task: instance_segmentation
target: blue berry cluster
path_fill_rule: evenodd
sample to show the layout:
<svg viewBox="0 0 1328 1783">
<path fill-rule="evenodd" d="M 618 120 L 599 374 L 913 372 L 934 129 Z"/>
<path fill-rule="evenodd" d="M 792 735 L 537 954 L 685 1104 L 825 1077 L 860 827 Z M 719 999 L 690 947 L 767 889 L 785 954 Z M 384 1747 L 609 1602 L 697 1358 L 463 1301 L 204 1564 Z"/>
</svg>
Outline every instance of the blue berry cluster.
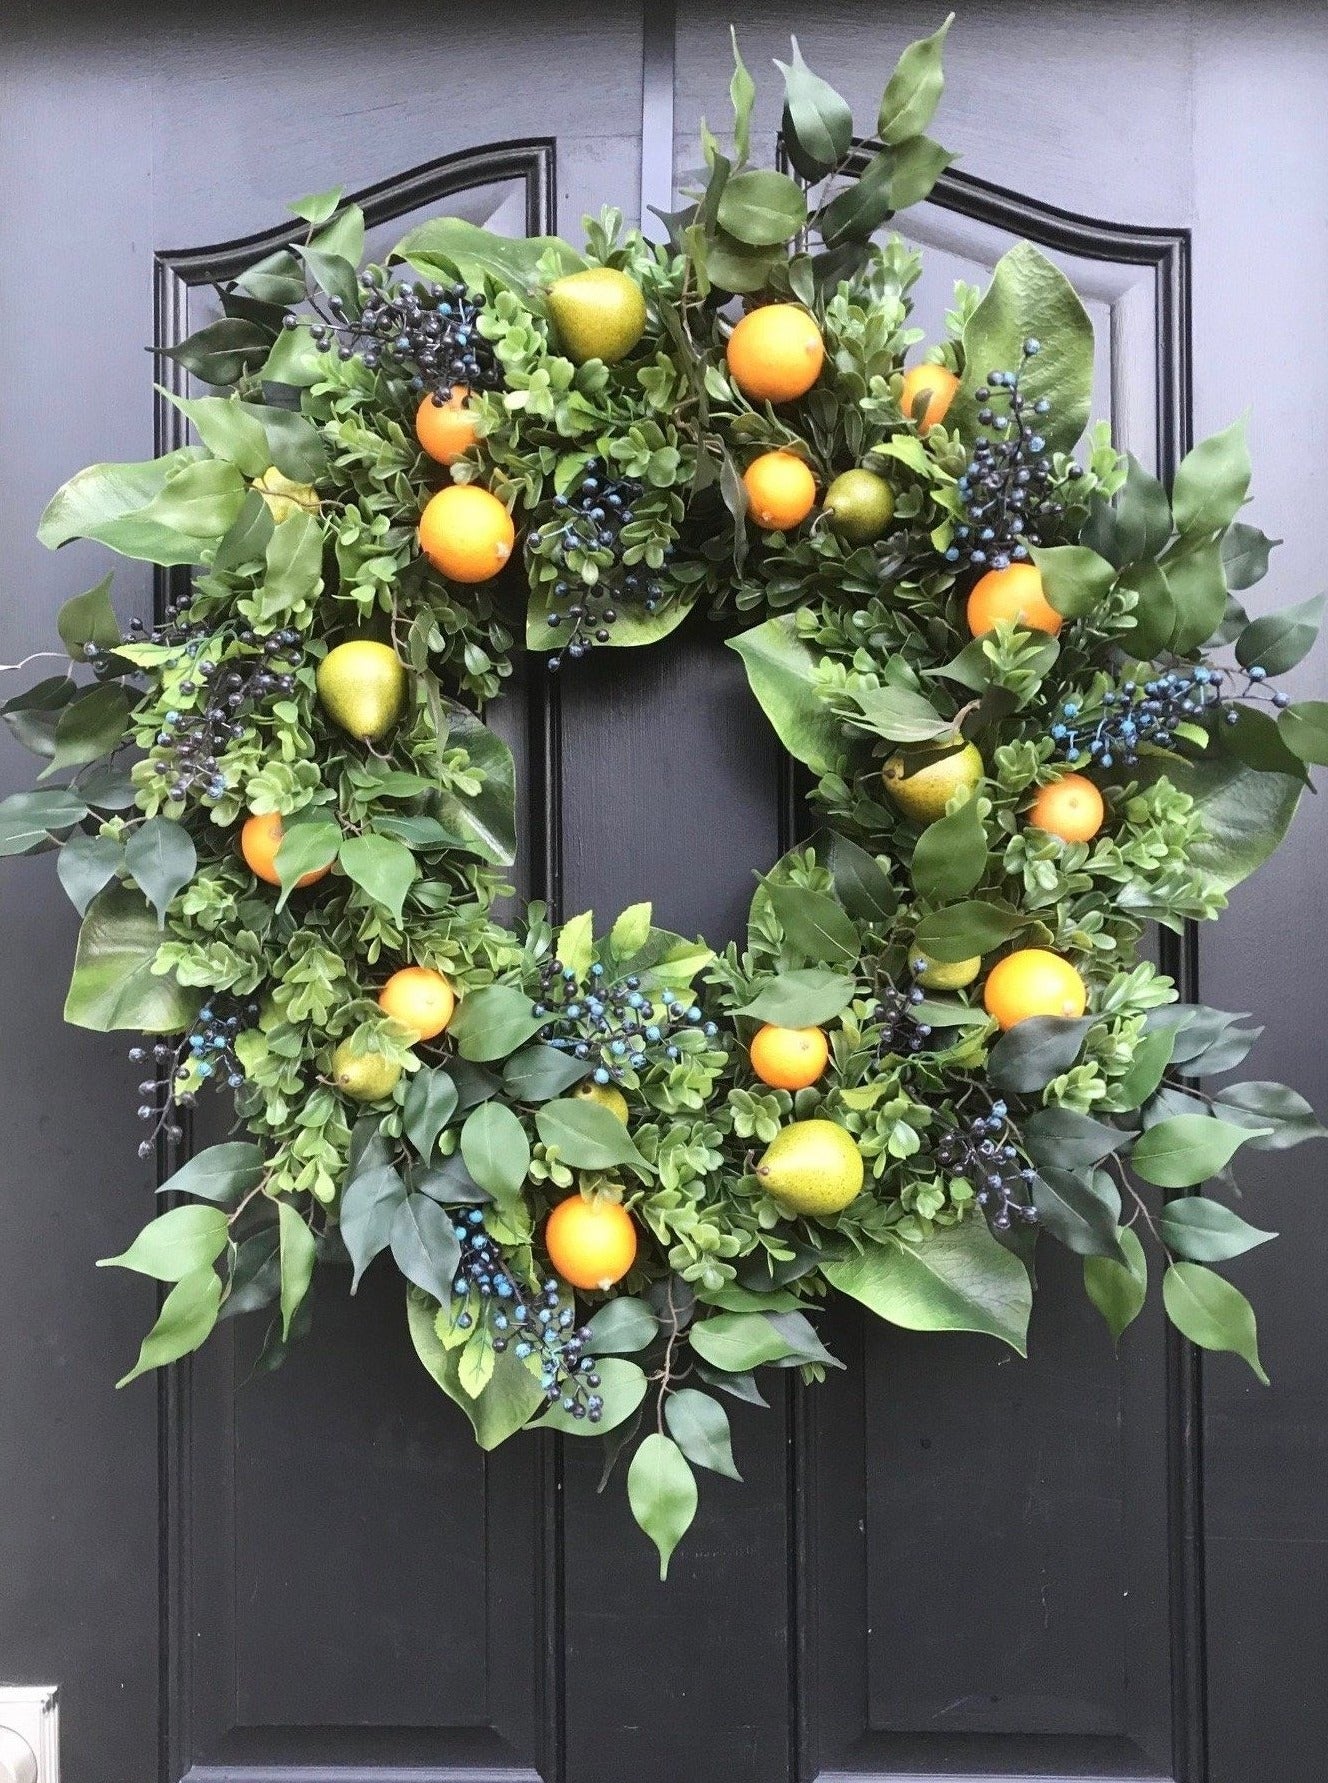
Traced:
<svg viewBox="0 0 1328 1783">
<path fill-rule="evenodd" d="M 191 696 L 202 690 L 205 696 L 200 706 L 165 711 L 155 742 L 166 754 L 155 761 L 154 768 L 168 798 L 179 803 L 191 795 L 202 802 L 216 802 L 229 790 L 217 757 L 246 732 L 245 711 L 261 701 L 294 691 L 294 672 L 303 658 L 299 631 L 279 630 L 262 637 L 249 627 L 236 632 L 233 643 L 245 654 L 224 667 L 208 660 L 196 662 L 179 685 L 180 695 Z M 204 622 L 182 620 L 178 608 L 171 610 L 166 624 L 151 631 L 149 642 L 181 650 L 187 658 L 198 658 L 212 633 Z M 131 631 L 142 631 L 141 621 L 131 621 Z"/>
<path fill-rule="evenodd" d="M 607 982 L 605 968 L 596 961 L 585 978 L 555 958 L 542 967 L 539 998 L 532 1004 L 532 1014 L 549 1019 L 544 1033 L 548 1044 L 581 1060 L 596 1060 L 592 1079 L 601 1086 L 620 1081 L 629 1069 L 639 1073 L 661 1059 L 676 1063 L 683 1055 L 675 1036 L 696 1029 L 711 1041 L 719 1035 L 716 1023 L 704 1019 L 701 1006 L 667 988 L 657 995 L 646 991 L 639 976 L 631 974 L 619 982 Z"/>
<path fill-rule="evenodd" d="M 243 1070 L 233 1047 L 238 1032 L 258 1018 L 259 1006 L 255 1001 L 242 1005 L 234 1002 L 223 1012 L 210 1005 L 201 1009 L 191 1030 L 177 1042 L 158 1041 L 149 1049 L 140 1043 L 131 1048 L 127 1057 L 136 1065 L 152 1059 L 154 1076 L 139 1083 L 138 1092 L 144 1099 L 137 1111 L 140 1120 L 153 1122 L 151 1132 L 138 1146 L 139 1157 L 150 1156 L 159 1133 L 174 1141 L 183 1137 L 179 1111 L 195 1105 L 194 1080 L 211 1081 L 215 1087 L 237 1090 L 245 1083 Z"/>
<path fill-rule="evenodd" d="M 1053 468 L 1039 424 L 1052 408 L 1046 397 L 1031 402 L 1020 392 L 1020 377 L 1026 363 L 1041 351 L 1041 343 L 1033 338 L 1024 340 L 1019 371 L 991 370 L 987 384 L 973 393 L 983 406 L 977 420 L 989 433 L 978 437 L 967 466 L 957 485 L 966 518 L 955 529 L 955 542 L 945 552 L 946 561 L 982 570 L 1001 569 L 1028 558 L 1029 546 L 1043 543 L 1041 526 L 1062 516 L 1063 506 L 1052 493 Z M 1077 465 L 1070 468 L 1071 477 L 1083 474 Z"/>
<path fill-rule="evenodd" d="M 535 1363 L 547 1402 L 559 1401 L 569 1415 L 597 1424 L 604 1407 L 594 1358 L 583 1353 L 591 1335 L 587 1327 L 575 1328 L 575 1311 L 562 1303 L 558 1281 L 549 1278 L 534 1295 L 520 1288 L 507 1268 L 502 1251 L 485 1227 L 483 1209 L 471 1208 L 458 1217 L 453 1229 L 462 1251 L 452 1290 L 462 1304 L 455 1321 L 462 1331 L 487 1322 L 495 1352 L 502 1353 L 510 1346 L 520 1360 Z"/>
<path fill-rule="evenodd" d="M 877 1044 L 877 1056 L 882 1059 L 888 1056 L 908 1057 L 921 1051 L 932 1034 L 930 1024 L 916 1020 L 915 1010 L 925 999 L 923 990 L 915 986 L 905 990 L 889 984 L 880 993 L 873 1017 L 880 1026 L 880 1035 Z"/>
<path fill-rule="evenodd" d="M 1129 681 L 1103 694 L 1098 705 L 1088 709 L 1073 699 L 1063 703 L 1049 732 L 1060 756 L 1070 760 L 1087 756 L 1102 767 L 1137 764 L 1140 745 L 1172 746 L 1177 725 L 1219 715 L 1228 724 L 1237 723 L 1236 697 L 1256 700 L 1268 677 L 1259 666 L 1244 672 L 1245 687 L 1233 692 L 1229 684 L 1233 672 L 1203 664 L 1166 672 L 1145 682 Z M 1289 704 L 1289 696 L 1279 690 L 1269 693 L 1271 704 L 1280 709 Z"/>
<path fill-rule="evenodd" d="M 309 325 L 311 339 L 322 352 L 336 351 L 343 361 L 357 355 L 370 370 L 385 368 L 404 374 L 412 393 L 430 392 L 442 403 L 458 385 L 470 391 L 501 388 L 503 381 L 496 357 L 477 326 L 486 298 L 468 292 L 462 283 L 448 286 L 427 282 L 394 284 L 378 267 L 368 267 L 360 280 L 357 303 L 351 307 L 336 295 L 326 299 L 326 313 L 319 308 L 319 293 L 309 293 L 318 319 Z M 290 313 L 283 319 L 287 327 L 298 326 L 302 318 Z"/>
<path fill-rule="evenodd" d="M 630 604 L 653 614 L 663 597 L 663 585 L 657 573 L 624 562 L 623 531 L 634 522 L 634 504 L 643 494 L 643 485 L 635 479 L 618 477 L 600 459 L 589 460 L 574 491 L 553 498 L 553 514 L 530 534 L 528 542 L 532 554 L 549 562 L 556 573 L 550 591 L 554 605 L 548 620 L 550 628 L 566 635 L 561 650 L 547 658 L 550 670 L 558 670 L 564 653 L 577 660 L 596 644 L 607 644 L 621 608 Z M 594 581 L 585 580 L 585 569 L 593 569 Z"/>
<path fill-rule="evenodd" d="M 1037 1172 L 1030 1166 L 1020 1164 L 1020 1153 L 1008 1121 L 1008 1106 L 1000 1100 L 991 1103 L 988 1114 L 975 1116 L 966 1126 L 947 1130 L 937 1142 L 934 1154 L 938 1169 L 952 1180 L 963 1179 L 974 1188 L 976 1199 L 995 1232 L 1008 1232 L 1014 1220 L 1035 1225 L 1039 1216 L 1029 1197 Z"/>
</svg>

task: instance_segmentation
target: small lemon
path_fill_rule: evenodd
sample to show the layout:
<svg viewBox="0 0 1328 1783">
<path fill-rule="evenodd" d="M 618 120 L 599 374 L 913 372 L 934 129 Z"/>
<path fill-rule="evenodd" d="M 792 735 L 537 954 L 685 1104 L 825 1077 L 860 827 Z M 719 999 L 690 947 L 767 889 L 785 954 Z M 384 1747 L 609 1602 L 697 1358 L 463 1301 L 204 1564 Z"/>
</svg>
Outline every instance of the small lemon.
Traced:
<svg viewBox="0 0 1328 1783">
<path fill-rule="evenodd" d="M 332 1056 L 332 1076 L 337 1089 L 353 1100 L 367 1103 L 384 1100 L 392 1094 L 402 1074 L 402 1065 L 380 1054 L 353 1051 L 351 1041 L 347 1039 L 339 1044 Z"/>
<path fill-rule="evenodd" d="M 933 959 L 922 950 L 915 947 L 910 957 L 909 966 L 916 983 L 923 988 L 939 990 L 958 990 L 972 983 L 980 973 L 982 962 L 979 955 L 954 962 L 944 962 Z"/>
</svg>

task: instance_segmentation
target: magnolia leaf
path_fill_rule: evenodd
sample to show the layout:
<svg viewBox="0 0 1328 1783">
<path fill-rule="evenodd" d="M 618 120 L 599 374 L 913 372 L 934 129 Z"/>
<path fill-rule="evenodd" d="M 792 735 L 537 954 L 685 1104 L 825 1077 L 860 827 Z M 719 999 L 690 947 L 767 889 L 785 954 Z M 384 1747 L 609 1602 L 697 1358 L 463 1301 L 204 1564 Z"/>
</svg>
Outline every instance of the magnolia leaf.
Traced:
<svg viewBox="0 0 1328 1783">
<path fill-rule="evenodd" d="M 148 1033 L 179 1032 L 191 1025 L 201 1001 L 199 994 L 182 988 L 171 975 L 152 971 L 162 939 L 155 915 L 137 890 L 115 883 L 100 893 L 90 905 L 80 928 L 74 967 L 63 1013 L 70 1024 L 103 1032 L 130 1028 Z"/>
<path fill-rule="evenodd" d="M 797 636 L 794 620 L 782 614 L 728 641 L 743 659 L 751 688 L 785 749 L 817 775 L 832 771 L 842 755 L 839 726 L 814 693 L 816 655 Z"/>
<path fill-rule="evenodd" d="M 197 541 L 146 515 L 146 511 L 176 471 L 203 458 L 203 448 L 187 446 L 158 459 L 132 464 L 97 463 L 81 471 L 60 488 L 47 506 L 38 527 L 38 540 L 54 549 L 76 538 L 94 539 L 127 556 L 167 566 L 197 562 Z"/>
<path fill-rule="evenodd" d="M 669 1437 L 654 1431 L 646 1437 L 632 1458 L 627 1480 L 629 1502 L 636 1522 L 655 1544 L 660 1554 L 660 1580 L 666 1580 L 671 1555 L 695 1517 L 698 1495 L 694 1476 L 678 1445 Z"/>
<path fill-rule="evenodd" d="M 981 1217 L 971 1217 L 956 1227 L 936 1229 L 918 1245 L 893 1242 L 823 1266 L 823 1272 L 834 1287 L 860 1301 L 880 1318 L 914 1331 L 956 1330 L 991 1334 L 1024 1355 L 1032 1292 L 1028 1273 L 1016 1257 L 997 1242 Z"/>
</svg>

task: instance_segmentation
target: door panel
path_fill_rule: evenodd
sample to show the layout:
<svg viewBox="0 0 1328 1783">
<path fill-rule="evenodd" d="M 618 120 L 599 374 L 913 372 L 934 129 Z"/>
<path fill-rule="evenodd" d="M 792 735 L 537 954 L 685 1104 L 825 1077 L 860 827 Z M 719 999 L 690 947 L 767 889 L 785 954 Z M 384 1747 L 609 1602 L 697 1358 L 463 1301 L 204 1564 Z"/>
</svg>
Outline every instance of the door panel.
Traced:
<svg viewBox="0 0 1328 1783">
<path fill-rule="evenodd" d="M 150 1313 L 147 1286 L 92 1273 L 150 1203 L 153 1184 L 133 1165 L 132 1081 L 120 1045 L 59 1026 L 74 925 L 40 861 L 0 878 L 4 1028 L 9 1236 L 0 1250 L 0 1420 L 13 1433 L 0 1461 L 0 1674 L 63 1682 L 69 1783 L 496 1783 L 869 1783 L 1000 1777 L 1234 1783 L 1318 1783 L 1326 1722 L 1322 1481 L 1328 1419 L 1310 1314 L 1326 1260 L 1307 1153 L 1249 1170 L 1249 1187 L 1293 1239 L 1249 1260 L 1275 1389 L 1179 1352 L 1151 1307 L 1116 1360 L 1065 1256 L 1045 1260 L 1027 1365 L 976 1339 L 926 1340 L 834 1311 L 826 1333 L 848 1370 L 807 1393 L 779 1378 L 769 1412 L 736 1411 L 734 1450 L 746 1484 L 706 1478 L 700 1514 L 667 1584 L 590 1446 L 522 1439 L 485 1458 L 412 1358 L 392 1277 L 371 1273 L 354 1302 L 331 1276 L 318 1292 L 315 1332 L 277 1375 L 253 1377 L 257 1334 L 238 1330 L 161 1386 L 108 1391 Z M 698 116 L 727 117 L 724 20 L 708 5 L 440 10 L 409 1 L 280 13 L 246 4 L 179 17 L 143 1 L 116 9 L 13 10 L 0 21 L 0 323 L 7 390 L 0 414 L 4 661 L 47 645 L 57 604 L 102 574 L 102 554 L 79 544 L 51 558 L 31 538 L 45 495 L 84 461 L 143 457 L 170 437 L 141 346 L 197 326 L 236 242 L 281 227 L 285 199 L 339 180 L 370 198 L 379 246 L 440 207 L 510 230 L 575 227 L 583 209 L 666 201 L 667 166 L 692 167 Z M 1119 441 L 1165 469 L 1185 446 L 1192 403 L 1206 433 L 1253 401 L 1259 523 L 1289 541 L 1267 605 L 1313 591 L 1319 547 L 1296 482 L 1328 446 L 1328 378 L 1302 295 L 1328 275 L 1321 131 L 1328 67 L 1315 8 L 1269 7 L 1238 23 L 1222 5 L 1060 7 L 966 5 L 951 37 L 941 134 L 965 159 L 909 225 L 929 256 L 918 320 L 935 334 L 956 276 L 978 281 L 1019 234 L 1046 245 L 1085 293 L 1100 333 L 1099 402 Z M 532 663 L 496 716 L 523 774 L 521 893 L 605 914 L 652 896 L 659 922 L 718 941 L 740 934 L 752 880 L 800 831 L 787 772 L 730 650 L 696 617 L 662 650 L 597 655 L 555 679 Z M 1204 996 L 1278 1019 L 1252 1075 L 1283 1076 L 1328 1105 L 1316 1000 L 1324 983 L 1317 814 L 1202 948 Z M 738 21 L 744 55 L 762 85 L 756 145 L 775 150 L 777 81 L 767 61 L 797 28 L 805 54 L 870 116 L 893 54 L 937 21 L 913 0 L 886 15 L 842 0 L 808 14 L 781 2 Z M 116 576 L 120 612 L 150 611 L 150 574 L 128 564 Z M 27 763 L 5 744 L 3 791 L 26 784 Z M 1322 666 L 1297 671 L 1297 697 L 1322 697 Z M 1193 254 L 1197 382 L 1188 364 Z"/>
</svg>

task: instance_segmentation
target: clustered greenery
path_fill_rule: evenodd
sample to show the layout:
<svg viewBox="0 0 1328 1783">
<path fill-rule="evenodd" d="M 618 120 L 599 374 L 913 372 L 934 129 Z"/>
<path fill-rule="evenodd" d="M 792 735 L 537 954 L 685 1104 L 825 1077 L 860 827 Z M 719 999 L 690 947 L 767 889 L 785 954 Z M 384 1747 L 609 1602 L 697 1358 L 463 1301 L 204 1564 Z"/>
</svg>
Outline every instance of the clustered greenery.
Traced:
<svg viewBox="0 0 1328 1783">
<path fill-rule="evenodd" d="M 1148 926 L 1211 918 L 1282 837 L 1311 763 L 1328 760 L 1328 708 L 1268 700 L 1266 683 L 1309 650 L 1321 602 L 1248 622 L 1235 597 L 1265 571 L 1271 541 L 1239 519 L 1250 468 L 1238 426 L 1194 448 L 1167 491 L 1097 429 L 1076 463 L 1091 396 L 1092 329 L 1063 275 L 1026 244 L 1005 255 L 986 294 L 959 288 L 947 338 L 926 352 L 961 380 L 946 420 L 925 430 L 900 400 L 918 255 L 882 225 L 928 192 L 950 158 L 923 134 L 939 97 L 942 30 L 902 56 L 865 149 L 844 102 L 795 55 L 784 71 L 790 174 L 748 167 L 752 81 L 737 58 L 731 154 L 706 131 L 704 180 L 659 247 L 606 213 L 585 243 L 502 240 L 450 218 L 415 228 L 380 267 L 363 269 L 364 218 L 332 192 L 294 206 L 308 233 L 219 292 L 222 314 L 172 354 L 212 395 L 171 397 L 200 440 L 146 464 L 91 467 L 58 492 L 41 523 L 45 543 L 95 538 L 126 557 L 195 570 L 180 608 L 123 636 L 105 582 L 64 606 L 59 630 L 72 664 L 2 708 L 11 732 L 48 761 L 37 790 L 0 805 L 0 852 L 59 850 L 60 880 L 84 917 L 66 1015 L 83 1027 L 145 1031 L 145 1117 L 169 1135 L 209 1080 L 233 1094 L 241 1136 L 197 1155 L 171 1179 L 172 1203 L 117 1261 L 173 1285 L 129 1379 L 195 1349 L 225 1311 L 269 1309 L 268 1362 L 307 1330 L 314 1262 L 395 1260 L 419 1357 L 490 1447 L 526 1424 L 633 1443 L 629 1496 L 665 1565 L 697 1502 L 691 1463 L 735 1475 L 722 1393 L 761 1404 L 755 1368 L 835 1366 L 808 1317 L 832 1288 L 909 1328 L 980 1330 L 1023 1351 L 1039 1232 L 1084 1257 L 1085 1286 L 1117 1338 L 1145 1300 L 1147 1239 L 1163 1259 L 1166 1311 L 1193 1341 L 1260 1363 L 1249 1302 L 1211 1267 L 1270 1237 L 1191 1187 L 1228 1173 L 1237 1147 L 1280 1148 L 1321 1132 L 1303 1099 L 1277 1084 L 1198 1085 L 1240 1063 L 1253 1037 L 1233 1016 L 1189 1003 L 1138 951 Z M 781 743 L 806 768 L 822 827 L 763 874 L 744 945 L 720 952 L 655 927 L 643 902 L 603 929 L 532 905 L 511 928 L 493 917 L 516 846 L 513 758 L 481 717 L 512 674 L 515 648 L 561 655 L 555 583 L 594 584 L 617 568 L 656 591 L 616 615 L 610 647 L 657 643 L 702 599 L 728 634 Z M 421 508 L 449 475 L 416 447 L 412 386 L 390 356 L 319 349 L 374 291 L 415 280 L 467 287 L 498 379 L 472 399 L 483 437 L 451 474 L 495 491 L 518 521 L 519 562 L 484 586 L 449 584 L 419 553 Z M 1057 519 L 1033 555 L 1064 626 L 1058 638 L 1009 624 L 971 640 L 962 613 L 974 575 L 954 548 L 990 374 L 1020 369 L 1028 399 L 1043 398 Z M 595 1063 L 556 1037 L 540 993 L 556 969 L 689 1005 L 671 1042 L 617 1072 L 630 1123 L 573 1094 Z M 823 521 L 759 535 L 747 519 L 741 469 L 770 447 L 795 450 L 824 485 L 855 465 L 889 480 L 895 520 L 875 544 L 852 546 Z M 999 1035 L 975 989 L 913 997 L 912 956 L 990 959 L 1013 941 L 1071 959 L 1090 989 L 1083 1019 L 1035 1018 Z M 826 370 L 804 400 L 776 408 L 748 403 L 725 368 L 735 295 L 805 304 L 825 336 Z M 826 1220 L 792 1218 L 762 1189 L 753 1161 L 789 1121 L 818 1115 L 848 1129 L 868 1167 L 868 1191 Z M 583 1305 L 549 1274 L 540 1234 L 549 1206 L 571 1192 L 622 1200 L 642 1235 L 637 1265 L 611 1296 Z M 618 365 L 565 356 L 544 301 L 550 280 L 588 265 L 619 268 L 644 292 L 649 317 L 640 344 Z M 314 670 L 349 635 L 390 642 L 411 675 L 407 714 L 380 746 L 356 742 L 320 709 Z M 597 1417 L 576 1385 L 550 1399 L 531 1345 L 505 1342 L 497 1294 L 552 1307 L 553 1328 L 587 1325 Z M 983 1215 L 976 1181 L 940 1161 L 977 1115 L 1003 1126 L 1032 1185 L 1013 1225 Z M 881 761 L 926 759 L 966 742 L 980 750 L 986 777 L 921 828 L 886 796 Z M 832 1056 L 823 1080 L 791 1094 L 756 1079 L 745 1047 L 760 1022 L 826 1028 Z M 638 489 L 614 554 L 591 542 L 555 553 L 562 507 L 594 462 Z M 379 1009 L 377 986 L 410 962 L 445 973 L 462 997 L 449 1031 L 424 1045 Z M 1108 803 L 1101 835 L 1071 844 L 1025 824 L 1030 797 L 1068 765 L 1089 766 Z M 1166 742 L 1110 753 L 1134 688 L 1168 673 L 1216 693 L 1176 705 Z M 394 1093 L 365 1108 L 332 1081 L 331 1053 L 345 1043 L 403 1068 Z M 285 820 L 277 888 L 256 880 L 235 849 L 242 819 L 266 812 Z M 482 1308 L 455 1288 L 495 1255 L 505 1284 Z"/>
</svg>

